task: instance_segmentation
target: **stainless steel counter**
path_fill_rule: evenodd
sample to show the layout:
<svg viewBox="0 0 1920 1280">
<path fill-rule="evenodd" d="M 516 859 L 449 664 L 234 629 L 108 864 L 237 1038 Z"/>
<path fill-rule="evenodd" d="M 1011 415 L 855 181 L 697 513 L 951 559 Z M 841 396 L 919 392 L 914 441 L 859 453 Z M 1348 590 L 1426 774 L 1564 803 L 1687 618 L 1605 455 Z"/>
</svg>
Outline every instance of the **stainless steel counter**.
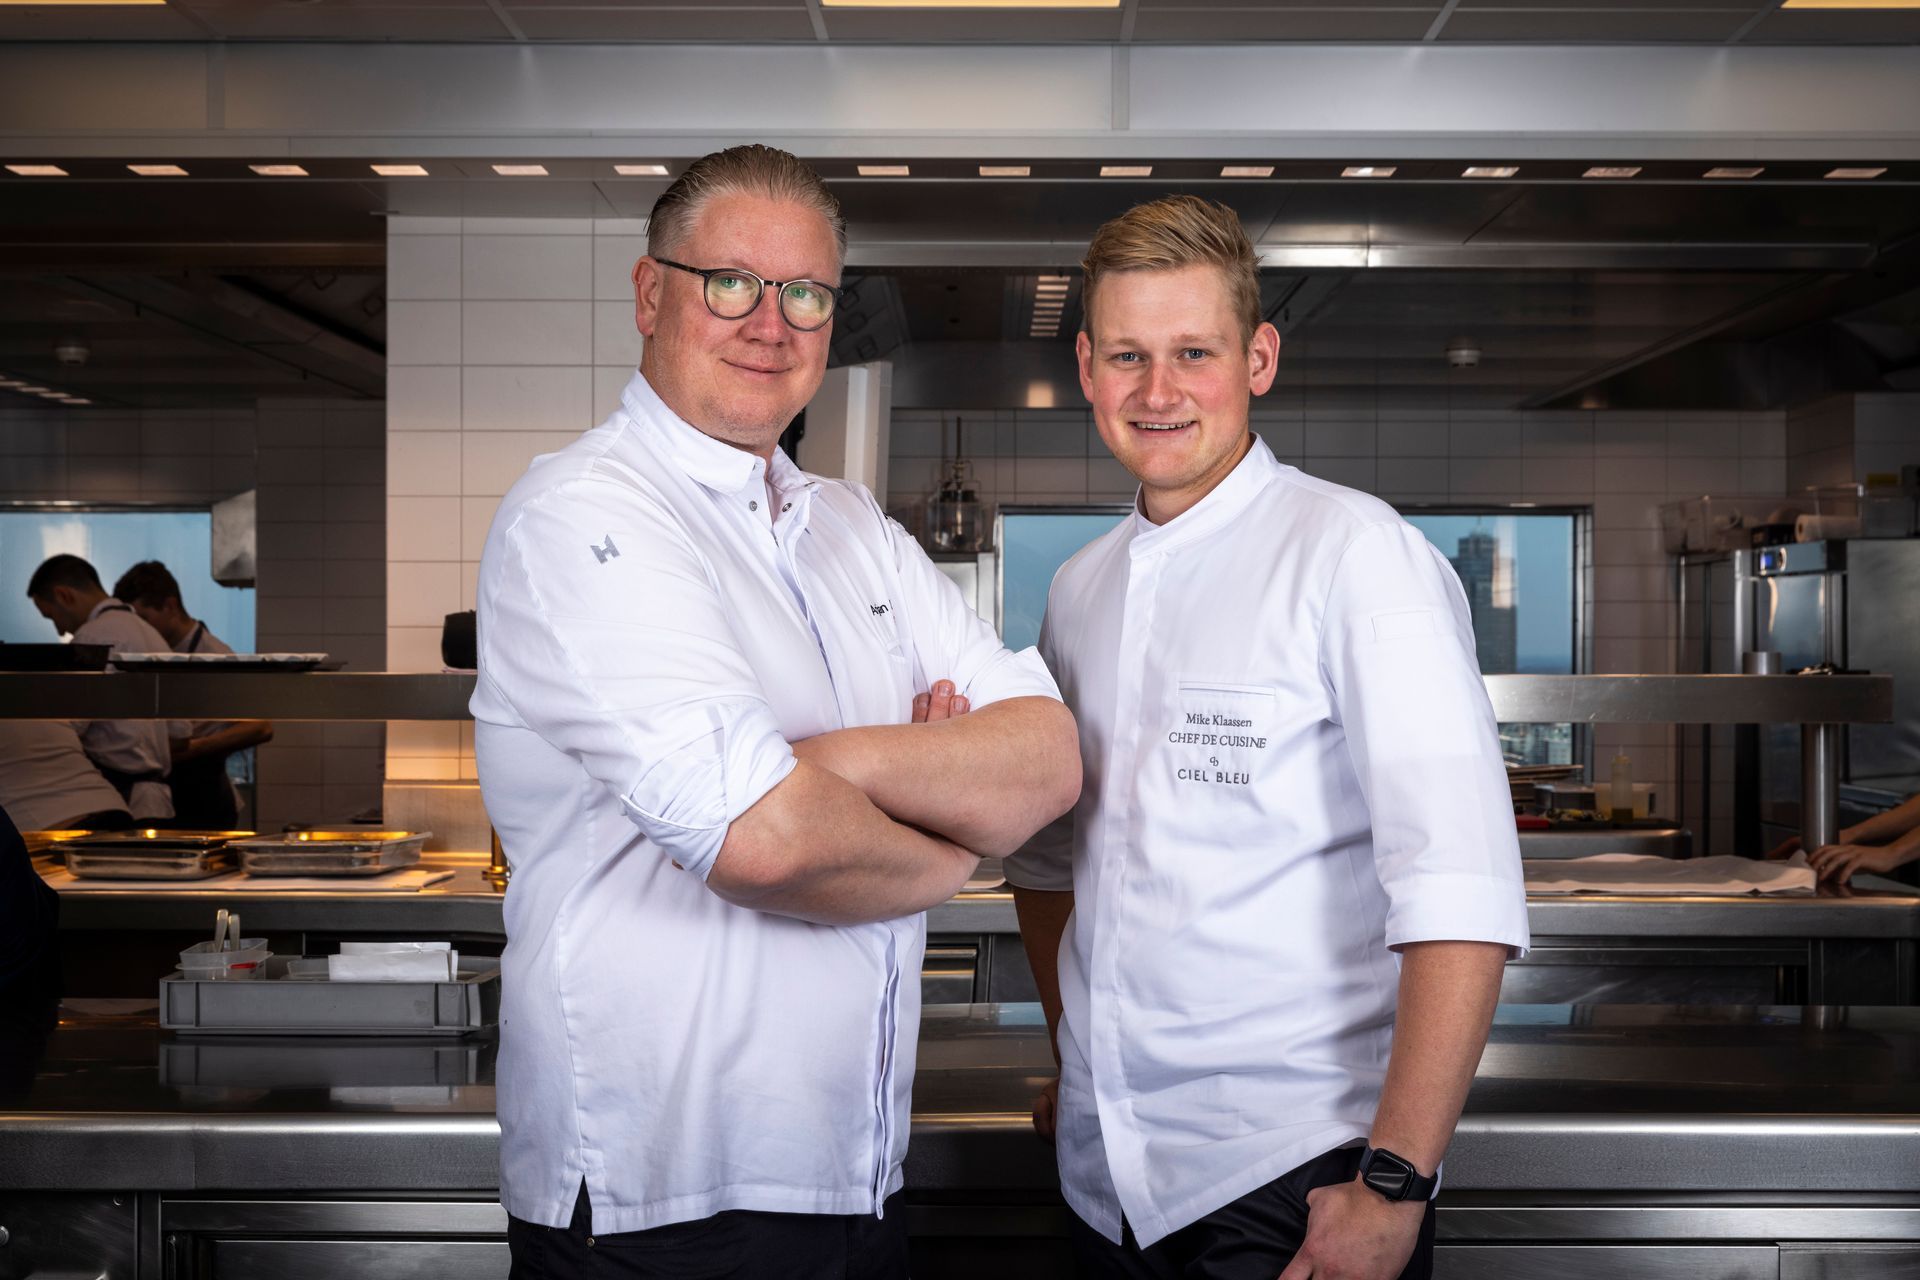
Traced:
<svg viewBox="0 0 1920 1280">
<path fill-rule="evenodd" d="M 1447 1166 L 1447 1191 L 1911 1192 L 1920 1160 L 1920 1010 L 1828 1007 L 1706 1010 L 1633 1006 L 1503 1006 Z M 150 1013 L 71 1002 L 43 1043 L 17 1033 L 7 1038 L 8 1076 L 22 1082 L 0 1098 L 0 1189 L 163 1191 L 491 1191 L 497 1187 L 492 1046 L 476 1049 L 461 1081 L 433 1083 L 402 1056 L 315 1054 L 326 1042 L 189 1042 L 162 1036 Z M 1028 1103 L 1052 1066 L 1036 1005 L 930 1007 L 923 1020 L 908 1185 L 921 1193 L 1038 1191 L 1054 1187 L 1052 1152 L 1029 1132 Z M 448 1052 L 445 1043 L 419 1046 L 420 1055 Z M 189 1067 L 177 1055 L 181 1045 L 195 1050 Z"/>
</svg>

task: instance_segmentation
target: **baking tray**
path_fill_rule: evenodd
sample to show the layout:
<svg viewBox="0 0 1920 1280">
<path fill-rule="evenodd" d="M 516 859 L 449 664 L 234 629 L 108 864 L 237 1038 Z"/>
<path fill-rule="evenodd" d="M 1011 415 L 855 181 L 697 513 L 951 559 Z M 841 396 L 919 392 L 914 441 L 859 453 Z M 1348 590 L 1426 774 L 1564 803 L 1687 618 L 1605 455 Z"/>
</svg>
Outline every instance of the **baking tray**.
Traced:
<svg viewBox="0 0 1920 1280">
<path fill-rule="evenodd" d="M 418 1036 L 456 1037 L 475 1033 L 498 1023 L 501 972 L 497 958 L 479 957 L 461 964 L 457 980 L 340 982 L 287 977 L 288 958 L 271 959 L 263 977 L 247 982 L 188 979 L 176 971 L 160 981 L 160 1026 L 170 1030 L 194 1034 L 266 1036 L 309 1035 Z"/>
<path fill-rule="evenodd" d="M 234 840 L 254 836 L 251 831 L 172 830 L 150 827 L 129 830 L 92 833 L 65 843 L 66 851 L 81 849 L 94 852 L 110 852 L 124 856 L 143 852 L 168 853 L 211 851 L 221 848 Z"/>
<path fill-rule="evenodd" d="M 133 653 L 123 652 L 112 659 L 115 668 L 127 671 L 301 672 L 344 667 L 344 661 L 330 661 L 330 654 L 319 653 L 227 654 L 173 653 Z"/>
<path fill-rule="evenodd" d="M 242 868 L 252 876 L 366 876 L 377 875 L 416 864 L 431 832 L 383 832 L 311 831 L 236 841 L 229 847 L 240 856 Z"/>
<path fill-rule="evenodd" d="M 233 856 L 221 848 L 176 850 L 148 849 L 111 850 L 74 845 L 64 846 L 64 861 L 69 872 L 76 877 L 97 879 L 176 880 L 184 881 L 206 879 L 233 870 Z"/>
</svg>

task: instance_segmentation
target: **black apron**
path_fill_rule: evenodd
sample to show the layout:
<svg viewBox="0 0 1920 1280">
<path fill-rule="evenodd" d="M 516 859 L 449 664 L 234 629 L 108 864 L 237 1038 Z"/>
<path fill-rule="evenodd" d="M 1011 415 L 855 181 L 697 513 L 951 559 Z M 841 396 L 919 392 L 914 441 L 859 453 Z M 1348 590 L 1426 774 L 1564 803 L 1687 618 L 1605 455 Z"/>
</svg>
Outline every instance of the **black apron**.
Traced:
<svg viewBox="0 0 1920 1280">
<path fill-rule="evenodd" d="M 175 810 L 174 825 L 185 829 L 232 830 L 238 820 L 237 798 L 226 771 L 226 753 L 174 763 L 169 776 Z M 206 630 L 203 622 L 196 620 L 194 630 L 182 652 L 197 653 Z"/>
</svg>

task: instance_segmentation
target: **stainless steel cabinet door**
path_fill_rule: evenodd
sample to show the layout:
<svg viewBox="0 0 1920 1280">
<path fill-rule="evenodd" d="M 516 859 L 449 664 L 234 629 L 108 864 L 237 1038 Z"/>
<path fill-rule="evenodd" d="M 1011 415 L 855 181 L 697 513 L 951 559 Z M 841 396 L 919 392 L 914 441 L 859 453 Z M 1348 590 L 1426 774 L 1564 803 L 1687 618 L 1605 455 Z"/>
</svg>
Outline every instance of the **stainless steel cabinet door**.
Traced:
<svg viewBox="0 0 1920 1280">
<path fill-rule="evenodd" d="M 1779 1280 L 1779 1249 L 1773 1246 L 1681 1247 L 1664 1246 L 1440 1245 L 1435 1249 L 1435 1280 L 1626 1280 Z"/>
<path fill-rule="evenodd" d="M 202 1256 L 211 1262 L 203 1273 L 215 1280 L 259 1280 L 262 1276 L 282 1280 L 432 1280 L 506 1280 L 512 1263 L 506 1240 L 472 1241 L 426 1240 L 242 1240 L 218 1239 L 207 1242 Z"/>
</svg>

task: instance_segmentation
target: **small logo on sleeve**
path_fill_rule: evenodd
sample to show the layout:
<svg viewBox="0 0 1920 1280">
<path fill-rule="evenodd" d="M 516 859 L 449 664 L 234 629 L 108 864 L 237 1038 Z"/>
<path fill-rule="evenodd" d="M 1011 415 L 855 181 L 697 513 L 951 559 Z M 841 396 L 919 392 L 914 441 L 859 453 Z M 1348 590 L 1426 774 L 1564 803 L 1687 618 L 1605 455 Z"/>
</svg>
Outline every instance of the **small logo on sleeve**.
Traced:
<svg viewBox="0 0 1920 1280">
<path fill-rule="evenodd" d="M 605 564 L 608 560 L 619 557 L 620 553 L 609 533 L 605 540 L 604 545 L 590 545 L 598 563 Z"/>
</svg>

